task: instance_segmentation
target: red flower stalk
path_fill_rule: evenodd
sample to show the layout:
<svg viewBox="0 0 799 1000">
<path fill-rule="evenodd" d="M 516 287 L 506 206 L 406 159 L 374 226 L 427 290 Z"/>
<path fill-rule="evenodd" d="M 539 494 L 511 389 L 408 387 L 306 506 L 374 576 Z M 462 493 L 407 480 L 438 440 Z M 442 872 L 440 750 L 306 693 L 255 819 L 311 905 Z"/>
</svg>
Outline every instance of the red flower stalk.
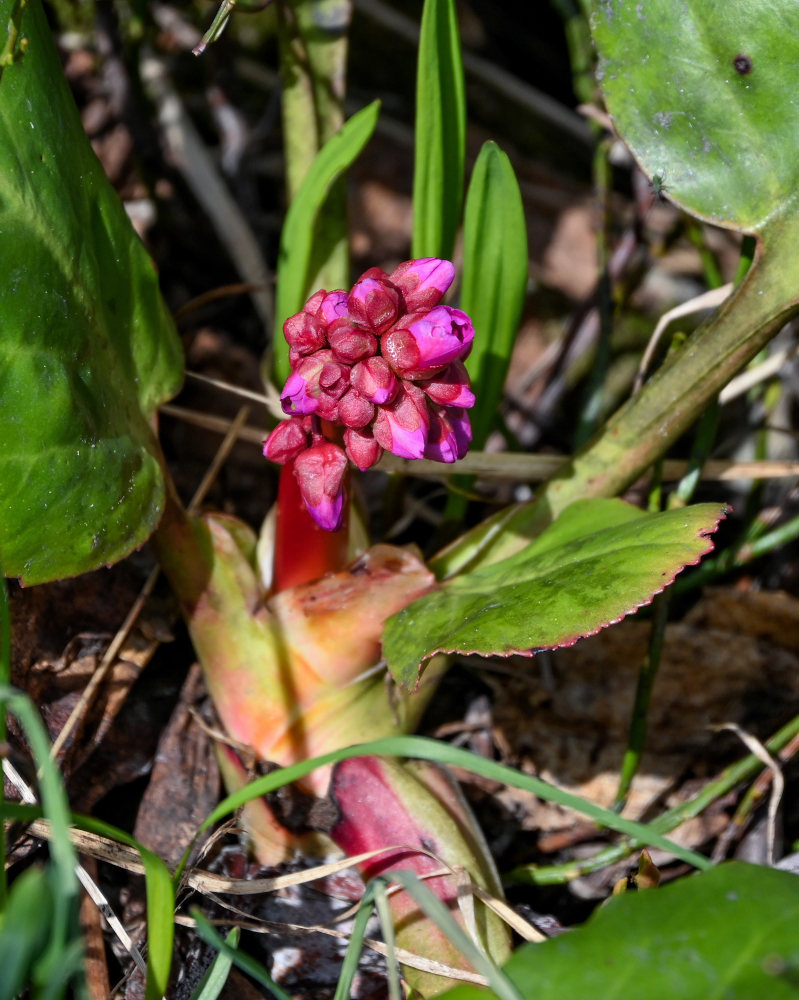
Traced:
<svg viewBox="0 0 799 1000">
<path fill-rule="evenodd" d="M 468 355 L 475 334 L 470 320 L 463 311 L 438 304 L 455 276 L 452 263 L 434 258 L 407 261 L 389 274 L 376 267 L 365 272 L 350 291 L 316 292 L 301 311 L 283 324 L 293 368 L 281 395 L 283 409 L 291 418 L 277 426 L 264 443 L 264 456 L 282 465 L 295 458 L 294 472 L 307 510 L 324 530 L 337 531 L 343 520 L 346 459 L 364 470 L 377 462 L 384 449 L 404 458 L 454 462 L 465 454 L 472 437 L 467 411 L 475 402 L 463 361 Z"/>
</svg>

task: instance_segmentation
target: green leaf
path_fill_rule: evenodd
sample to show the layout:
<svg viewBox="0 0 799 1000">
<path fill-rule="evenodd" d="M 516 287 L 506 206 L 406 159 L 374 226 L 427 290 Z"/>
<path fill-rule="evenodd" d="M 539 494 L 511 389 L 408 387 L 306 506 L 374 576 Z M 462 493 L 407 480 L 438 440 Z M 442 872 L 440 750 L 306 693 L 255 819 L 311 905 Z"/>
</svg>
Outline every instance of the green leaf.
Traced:
<svg viewBox="0 0 799 1000">
<path fill-rule="evenodd" d="M 53 930 L 51 919 L 54 908 L 51 880 L 41 867 L 33 867 L 22 873 L 13 884 L 6 909 L 0 916 L 0 968 L 3 972 L 0 982 L 0 1000 L 13 1000 L 34 977 L 34 969 L 37 960 L 45 950 Z"/>
<path fill-rule="evenodd" d="M 232 957 L 228 954 L 224 954 L 220 952 L 217 956 L 192 995 L 191 1000 L 216 1000 L 224 988 L 233 964 Z M 224 940 L 229 947 L 235 949 L 239 946 L 240 928 L 234 926 Z"/>
<path fill-rule="evenodd" d="M 634 997 L 649 1000 L 751 1000 L 757 996 L 773 1000 L 796 1000 L 799 981 L 799 876 L 735 861 L 659 889 L 615 896 L 581 928 L 541 944 L 521 946 L 503 969 L 524 995 L 539 1000 L 584 1000 L 588 998 Z M 482 1000 L 495 995 L 466 985 L 441 994 L 449 1000 Z"/>
<path fill-rule="evenodd" d="M 301 310 L 311 292 L 309 287 L 313 242 L 314 224 L 333 184 L 358 156 L 372 135 L 380 109 L 380 101 L 375 101 L 354 115 L 339 132 L 326 142 L 314 160 L 288 210 L 282 231 L 279 251 L 275 330 L 281 330 L 286 319 Z M 274 369 L 275 379 L 281 386 L 290 373 L 288 345 L 281 334 L 274 339 Z"/>
<path fill-rule="evenodd" d="M 528 258 L 525 217 L 519 187 L 508 156 L 493 142 L 486 142 L 482 148 L 475 165 L 467 196 L 464 221 L 464 256 L 461 307 L 471 317 L 475 330 L 475 339 L 467 364 L 476 397 L 475 407 L 470 411 L 474 448 L 482 448 L 496 417 L 525 298 Z"/>
<path fill-rule="evenodd" d="M 120 559 L 147 539 L 160 517 L 164 494 L 158 447 L 150 423 L 158 405 L 178 390 L 182 367 L 179 342 L 158 290 L 156 271 L 89 145 L 65 80 L 39 1 L 31 0 L 22 13 L 21 28 L 29 46 L 17 61 L 5 67 L 0 82 L 0 242 L 3 247 L 3 280 L 0 289 L 0 423 L 4 430 L 0 461 L 0 558 L 5 572 L 31 583 L 77 574 Z M 13 0 L 0 0 L 0 25 L 6 26 L 14 8 Z"/>
<path fill-rule="evenodd" d="M 214 947 L 232 963 L 269 990 L 276 1000 L 291 1000 L 291 996 L 279 986 L 260 963 L 250 956 L 241 951 L 227 940 L 221 938 L 212 925 L 196 906 L 192 911 L 199 936 Z"/>
<path fill-rule="evenodd" d="M 650 515 L 618 499 L 581 500 L 568 507 L 556 522 L 525 548 L 502 562 L 455 578 L 438 590 L 414 602 L 388 620 L 383 637 L 383 650 L 389 669 L 400 684 L 414 685 L 421 662 L 438 651 L 508 655 L 567 645 L 624 617 L 669 584 L 685 565 L 692 564 L 713 547 L 707 539 L 724 513 L 716 504 L 706 504 Z"/>
<path fill-rule="evenodd" d="M 731 0 L 710 4 L 705 0 L 645 0 L 594 0 L 592 27 L 600 58 L 598 75 L 613 121 L 645 171 L 668 196 L 692 213 L 717 224 L 754 232 L 760 231 L 775 211 L 784 212 L 786 201 L 795 205 L 799 188 L 799 107 L 793 97 L 796 87 L 795 67 L 799 61 L 799 7 L 794 0 Z"/>
<path fill-rule="evenodd" d="M 174 919 L 175 895 L 172 878 L 164 862 L 153 852 L 127 833 L 98 819 L 81 815 L 74 817 L 76 826 L 127 845 L 137 850 L 141 858 L 145 874 L 147 921 L 147 969 L 146 1000 L 160 1000 L 166 993 L 171 968 L 174 933 Z"/>
<path fill-rule="evenodd" d="M 82 977 L 82 939 L 78 911 L 79 886 L 75 872 L 77 857 L 69 835 L 70 817 L 65 790 L 55 763 L 50 757 L 50 745 L 45 728 L 33 703 L 27 695 L 7 685 L 0 685 L 0 711 L 9 710 L 18 720 L 24 732 L 39 772 L 39 789 L 43 813 L 51 822 L 50 860 L 44 877 L 48 886 L 47 899 L 41 904 L 46 907 L 48 928 L 45 947 L 37 952 L 34 967 L 30 970 L 43 998 L 60 995 L 71 977 L 77 985 Z M 15 909 L 18 917 L 22 920 L 22 913 Z M 9 920 L 17 919 L 12 915 Z"/>
<path fill-rule="evenodd" d="M 457 17 L 453 0 L 426 0 L 422 16 L 417 75 L 412 257 L 416 258 L 433 257 L 451 259 L 462 206 L 465 153 L 466 119 L 465 88 Z"/>
<path fill-rule="evenodd" d="M 198 836 L 248 802 L 304 777 L 317 768 L 355 757 L 372 756 L 406 757 L 434 761 L 465 770 L 531 793 L 542 799 L 575 811 L 604 827 L 628 835 L 633 845 L 658 847 L 700 869 L 710 868 L 712 863 L 701 855 L 670 840 L 652 824 L 646 825 L 623 817 L 590 801 L 537 778 L 465 750 L 440 741 L 422 737 L 402 735 L 384 738 L 330 752 L 277 770 L 254 781 L 225 798 L 206 819 L 198 832 Z M 184 853 L 173 880 L 178 882 L 193 849 L 191 844 Z M 580 861 L 575 861 L 573 878 L 580 874 Z"/>
<path fill-rule="evenodd" d="M 491 960 L 455 920 L 446 904 L 427 887 L 414 871 L 391 871 L 385 881 L 398 883 L 433 923 L 452 941 L 474 969 L 486 978 L 500 1000 L 523 1000 L 511 981 Z"/>
</svg>

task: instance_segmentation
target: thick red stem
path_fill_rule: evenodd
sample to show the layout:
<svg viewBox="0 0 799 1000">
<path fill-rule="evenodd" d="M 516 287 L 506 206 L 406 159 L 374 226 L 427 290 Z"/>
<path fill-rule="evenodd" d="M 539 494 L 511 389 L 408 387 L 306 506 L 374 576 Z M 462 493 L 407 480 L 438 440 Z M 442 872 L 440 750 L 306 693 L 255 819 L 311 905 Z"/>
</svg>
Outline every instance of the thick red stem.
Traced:
<svg viewBox="0 0 799 1000">
<path fill-rule="evenodd" d="M 279 591 L 315 580 L 325 574 L 342 570 L 348 563 L 349 535 L 349 499 L 345 500 L 345 513 L 343 526 L 339 531 L 331 532 L 322 529 L 309 514 L 304 504 L 294 472 L 293 459 L 281 468 L 279 485 L 275 542 L 273 589 Z"/>
</svg>

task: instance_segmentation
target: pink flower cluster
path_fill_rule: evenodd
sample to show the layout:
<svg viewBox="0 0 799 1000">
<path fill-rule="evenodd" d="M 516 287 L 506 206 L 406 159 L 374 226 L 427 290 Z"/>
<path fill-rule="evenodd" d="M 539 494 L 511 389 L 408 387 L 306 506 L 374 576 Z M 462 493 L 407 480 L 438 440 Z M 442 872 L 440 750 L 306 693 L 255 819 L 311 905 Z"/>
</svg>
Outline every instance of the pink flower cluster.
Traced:
<svg viewBox="0 0 799 1000">
<path fill-rule="evenodd" d="M 316 292 L 301 311 L 284 322 L 284 333 L 290 348 L 291 373 L 281 395 L 282 408 L 292 418 L 279 424 L 264 443 L 264 456 L 280 464 L 296 459 L 294 469 L 306 507 L 321 527 L 337 531 L 343 520 L 344 494 L 343 481 L 348 458 L 362 470 L 376 463 L 384 449 L 402 458 L 452 462 L 464 456 L 472 437 L 467 411 L 475 400 L 464 364 L 475 334 L 469 317 L 460 310 L 438 304 L 455 276 L 452 263 L 432 257 L 404 262 L 390 274 L 371 267 L 349 291 Z"/>
</svg>

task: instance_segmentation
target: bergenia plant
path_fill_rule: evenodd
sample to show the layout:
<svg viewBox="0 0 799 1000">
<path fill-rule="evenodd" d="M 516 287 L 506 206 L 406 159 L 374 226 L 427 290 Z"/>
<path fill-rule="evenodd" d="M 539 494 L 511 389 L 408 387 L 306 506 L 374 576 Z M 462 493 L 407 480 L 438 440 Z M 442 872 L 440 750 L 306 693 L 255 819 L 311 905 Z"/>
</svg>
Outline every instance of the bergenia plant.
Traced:
<svg viewBox="0 0 799 1000">
<path fill-rule="evenodd" d="M 464 457 L 472 437 L 467 409 L 475 404 L 465 363 L 474 339 L 474 328 L 465 312 L 439 303 L 453 281 L 454 267 L 449 261 L 430 258 L 405 262 L 389 274 L 376 267 L 365 272 L 350 291 L 316 292 L 301 311 L 283 324 L 292 371 L 281 394 L 282 409 L 291 416 L 274 430 L 264 444 L 264 456 L 282 465 L 291 461 L 306 508 L 322 529 L 340 530 L 344 514 L 345 474 L 348 459 L 362 471 L 374 465 L 385 450 L 405 459 L 429 459 L 449 463 Z"/>
<path fill-rule="evenodd" d="M 517 181 L 506 155 L 489 142 L 477 158 L 464 205 L 465 103 L 454 2 L 426 0 L 421 43 L 412 259 L 389 272 L 371 267 L 352 286 L 344 254 L 343 173 L 373 132 L 379 108 L 373 104 L 343 124 L 341 38 L 318 32 L 308 3 L 281 4 L 298 16 L 282 18 L 287 142 L 314 131 L 308 163 L 287 152 L 291 201 L 281 241 L 276 311 L 288 345 L 273 344 L 284 417 L 266 438 L 264 455 L 282 467 L 273 538 L 223 514 L 189 515 L 178 498 L 156 437 L 154 414 L 181 382 L 180 348 L 151 264 L 86 141 L 38 0 L 0 0 L 8 36 L 0 47 L 0 236 L 19 249 L 0 293 L 3 451 L 0 455 L 0 563 L 27 585 L 79 573 L 122 559 L 152 534 L 153 550 L 179 602 L 223 730 L 218 751 L 228 787 L 238 791 L 256 854 L 271 865 L 310 847 L 374 853 L 361 867 L 366 880 L 405 868 L 416 872 L 476 940 L 470 961 L 406 890 L 391 895 L 400 947 L 439 963 L 438 971 L 406 971 L 411 986 L 428 996 L 447 988 L 449 975 L 506 960 L 510 934 L 492 909 L 478 905 L 474 921 L 460 913 L 458 879 L 466 872 L 479 897 L 501 896 L 500 880 L 476 823 L 449 776 L 429 763 L 363 755 L 342 760 L 350 745 L 414 731 L 453 653 L 523 654 L 576 642 L 646 603 L 706 551 L 723 509 L 714 503 L 651 514 L 617 499 L 686 429 L 716 393 L 798 307 L 795 278 L 776 280 L 774 260 L 795 260 L 793 192 L 778 212 L 766 199 L 734 224 L 762 235 L 764 248 L 735 299 L 699 332 L 692 351 L 676 355 L 530 503 L 498 512 L 425 563 L 417 550 L 347 540 L 353 500 L 347 477 L 368 473 L 383 454 L 450 465 L 464 458 L 473 435 L 484 444 L 498 406 L 527 282 L 525 223 Z M 304 773 L 299 791 L 332 804 L 325 821 L 292 822 L 269 809 L 248 766 L 254 761 L 288 767 L 324 755 L 327 766 Z M 600 4 L 599 37 L 620 63 L 608 79 L 623 79 L 628 40 L 615 49 L 615 5 Z M 460 305 L 441 304 L 454 282 L 453 246 L 460 217 L 465 230 Z M 704 180 L 693 204 L 708 218 L 720 210 Z M 602 821 L 644 840 L 648 831 L 608 812 Z M 162 997 L 169 977 L 167 965 L 151 975 L 148 998 Z M 784 86 L 766 92 L 769 113 L 790 103 Z M 697 183 L 696 154 L 673 183 Z M 685 113 L 686 144 L 705 136 Z M 676 854 L 698 864 L 704 860 L 666 841 Z M 697 88 L 717 69 L 708 58 Z M 638 4 L 625 30 L 637 31 Z M 658 131 L 657 158 L 669 154 Z"/>
</svg>

